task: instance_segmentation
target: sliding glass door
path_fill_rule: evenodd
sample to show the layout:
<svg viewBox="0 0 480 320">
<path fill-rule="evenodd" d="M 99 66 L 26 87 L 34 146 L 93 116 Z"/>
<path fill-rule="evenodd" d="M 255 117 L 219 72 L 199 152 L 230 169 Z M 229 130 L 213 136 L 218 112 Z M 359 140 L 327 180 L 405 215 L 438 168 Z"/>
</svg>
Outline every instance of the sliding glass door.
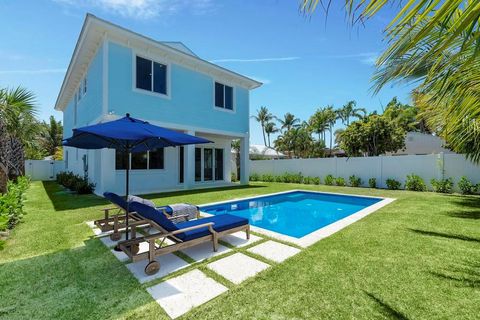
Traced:
<svg viewBox="0 0 480 320">
<path fill-rule="evenodd" d="M 211 181 L 213 178 L 213 149 L 208 148 L 204 148 L 204 181 Z"/>
<path fill-rule="evenodd" d="M 224 166 L 223 149 L 217 149 L 219 148 L 215 149 L 215 180 L 224 180 Z"/>
</svg>

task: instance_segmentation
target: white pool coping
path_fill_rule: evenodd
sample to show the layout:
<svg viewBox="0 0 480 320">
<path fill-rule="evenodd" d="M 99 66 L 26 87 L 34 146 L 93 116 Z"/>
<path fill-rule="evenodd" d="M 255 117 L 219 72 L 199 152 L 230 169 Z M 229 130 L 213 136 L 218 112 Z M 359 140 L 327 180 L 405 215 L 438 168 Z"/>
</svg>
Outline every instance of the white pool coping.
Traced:
<svg viewBox="0 0 480 320">
<path fill-rule="evenodd" d="M 199 205 L 201 214 L 205 216 L 211 216 L 213 215 L 203 211 L 201 211 L 202 207 L 216 205 L 245 200 L 252 200 L 265 197 L 301 191 L 301 192 L 338 195 L 363 198 L 369 198 L 382 199 L 382 200 L 357 212 L 337 221 L 310 233 L 300 238 L 293 237 L 259 227 L 251 225 L 251 230 L 276 239 L 292 243 L 305 248 L 333 234 L 359 220 L 396 200 L 393 198 L 389 198 L 369 196 L 340 193 L 315 191 L 298 189 L 291 189 L 293 190 L 242 198 L 237 198 L 229 200 Z"/>
</svg>

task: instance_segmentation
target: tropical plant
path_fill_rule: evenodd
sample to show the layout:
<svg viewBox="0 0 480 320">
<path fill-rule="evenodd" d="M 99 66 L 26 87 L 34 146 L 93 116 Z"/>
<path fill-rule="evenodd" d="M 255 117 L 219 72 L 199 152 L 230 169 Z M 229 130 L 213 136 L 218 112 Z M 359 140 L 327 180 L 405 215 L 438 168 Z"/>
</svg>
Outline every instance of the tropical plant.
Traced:
<svg viewBox="0 0 480 320">
<path fill-rule="evenodd" d="M 423 179 L 419 176 L 414 174 L 409 174 L 411 175 L 407 175 L 407 178 L 405 184 L 405 189 L 411 191 L 426 191 L 426 185 Z"/>
<path fill-rule="evenodd" d="M 249 177 L 249 180 L 252 181 L 260 181 L 260 175 L 257 173 L 251 173 Z"/>
<path fill-rule="evenodd" d="M 24 213 L 23 209 L 24 201 L 24 193 L 30 184 L 30 180 L 26 177 L 22 176 L 15 181 L 8 181 L 7 192 L 3 194 L 0 194 L 0 231 L 4 231 L 6 229 L 11 229 L 20 222 Z"/>
<path fill-rule="evenodd" d="M 338 113 L 334 110 L 333 106 L 328 106 L 328 107 L 324 109 L 326 121 L 327 121 L 330 139 L 330 142 L 329 155 L 332 156 L 333 138 L 333 128 L 338 118 Z"/>
<path fill-rule="evenodd" d="M 264 106 L 263 106 L 258 110 L 257 111 L 257 115 L 252 116 L 256 121 L 260 123 L 262 130 L 264 145 L 267 145 L 266 135 L 265 128 L 268 122 L 269 123 L 273 119 L 273 115 L 269 112 L 268 108 Z"/>
<path fill-rule="evenodd" d="M 419 114 L 419 109 L 417 106 L 413 106 L 406 104 L 402 104 L 395 96 L 387 105 L 383 115 L 397 126 L 403 129 L 408 132 L 415 131 L 425 132 L 429 132 L 424 120 Z"/>
<path fill-rule="evenodd" d="M 329 174 L 324 178 L 324 181 L 325 185 L 333 185 L 335 181 L 335 177 L 333 175 Z"/>
<path fill-rule="evenodd" d="M 236 167 L 235 169 L 236 177 L 239 178 L 240 176 L 240 155 L 241 143 L 239 139 L 237 139 L 232 141 L 231 146 L 235 153 L 235 163 Z"/>
<path fill-rule="evenodd" d="M 376 182 L 376 178 L 370 178 L 368 181 L 369 187 L 371 188 L 375 188 L 377 187 Z"/>
<path fill-rule="evenodd" d="M 305 123 L 300 126 L 292 128 L 281 135 L 274 141 L 274 145 L 277 150 L 286 153 L 290 157 L 294 156 L 304 158 L 312 156 L 316 149 L 316 144 L 315 144 L 308 127 Z"/>
<path fill-rule="evenodd" d="M 344 124 L 347 126 L 350 124 L 350 118 L 354 117 L 355 118 L 361 119 L 362 117 L 366 116 L 366 112 L 367 113 L 365 108 L 357 108 L 356 105 L 356 101 L 352 100 L 353 101 L 348 101 L 343 107 L 337 110 L 337 113 L 339 118 L 342 122 Z"/>
<path fill-rule="evenodd" d="M 336 129 L 334 133 L 335 139 L 335 141 L 334 139 L 336 145 L 339 146 L 341 143 L 342 139 L 342 135 L 345 130 L 344 128 L 338 128 L 340 129 Z"/>
<path fill-rule="evenodd" d="M 345 186 L 346 182 L 345 184 L 345 179 L 342 177 L 337 177 L 335 180 L 335 184 L 338 186 Z"/>
<path fill-rule="evenodd" d="M 359 121 L 352 122 L 341 135 L 341 142 L 340 147 L 350 156 L 357 156 L 361 155 L 372 156 L 377 156 L 389 152 L 394 152 L 405 147 L 405 136 L 406 132 L 402 129 L 398 127 L 383 116 L 374 114 L 372 114 Z"/>
<path fill-rule="evenodd" d="M 431 179 L 431 184 L 434 192 L 443 193 L 452 193 L 454 184 L 452 179 L 450 178 L 446 178 L 448 179 L 443 179 L 439 180 L 435 179 Z"/>
<path fill-rule="evenodd" d="M 361 186 L 362 182 L 361 178 L 354 175 L 353 175 L 349 177 L 349 180 L 350 186 L 354 187 L 358 187 Z"/>
<path fill-rule="evenodd" d="M 270 139 L 270 135 L 275 133 L 279 132 L 279 129 L 276 127 L 274 122 L 269 122 L 265 124 L 264 130 L 267 136 L 267 146 L 270 147 L 271 147 Z"/>
<path fill-rule="evenodd" d="M 47 155 L 54 155 L 58 148 L 62 146 L 63 132 L 63 127 L 61 121 L 56 121 L 54 117 L 50 116 L 48 123 L 44 121 L 41 125 L 43 129 L 40 133 L 40 143 L 42 147 L 45 151 Z"/>
<path fill-rule="evenodd" d="M 282 132 L 284 131 L 288 131 L 293 128 L 300 126 L 301 121 L 292 114 L 288 112 L 284 115 L 283 119 L 279 118 L 276 118 L 277 120 L 280 124 L 280 128 Z"/>
<path fill-rule="evenodd" d="M 324 109 L 319 108 L 315 112 L 310 118 L 308 122 L 309 126 L 312 131 L 318 135 L 318 140 L 321 141 L 319 140 L 325 141 L 325 134 L 328 129 L 329 125 Z"/>
<path fill-rule="evenodd" d="M 396 190 L 400 189 L 402 183 L 394 179 L 390 178 L 389 178 L 387 179 L 386 180 L 386 184 L 388 189 L 392 190 Z"/>
<path fill-rule="evenodd" d="M 462 176 L 457 184 L 462 194 L 468 195 L 469 194 L 473 194 L 477 192 L 478 188 L 477 187 L 479 186 L 474 185 L 466 176 Z"/>
<path fill-rule="evenodd" d="M 389 45 L 376 62 L 377 71 L 374 77 L 376 93 L 389 82 L 415 82 L 419 84 L 417 92 L 425 106 L 424 111 L 430 127 L 440 134 L 454 151 L 465 154 L 475 162 L 480 162 L 480 74 L 478 70 L 480 66 L 480 57 L 478 50 L 480 41 L 479 2 L 467 0 L 443 1 L 416 1 L 410 0 L 398 5 L 397 13 L 387 27 L 385 34 Z M 383 7 L 392 2 L 385 0 L 345 0 L 345 7 L 352 22 L 364 21 L 379 13 Z M 327 9 L 332 0 L 301 0 L 301 11 L 312 13 L 320 2 Z"/>
</svg>

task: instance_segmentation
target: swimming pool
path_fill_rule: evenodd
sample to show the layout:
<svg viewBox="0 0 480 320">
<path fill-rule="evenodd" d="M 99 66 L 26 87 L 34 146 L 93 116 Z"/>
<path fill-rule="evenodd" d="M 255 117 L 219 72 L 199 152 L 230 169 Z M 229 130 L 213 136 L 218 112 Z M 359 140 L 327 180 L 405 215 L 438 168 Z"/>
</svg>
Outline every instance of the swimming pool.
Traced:
<svg viewBox="0 0 480 320">
<path fill-rule="evenodd" d="M 251 198 L 200 206 L 201 211 L 208 214 L 217 215 L 226 213 L 247 218 L 256 231 L 265 231 L 269 235 L 274 236 L 303 245 L 302 240 L 311 234 L 326 227 L 334 225 L 339 221 L 343 221 L 343 227 L 359 219 L 382 206 L 388 204 L 390 199 L 317 192 L 298 190 L 286 192 Z"/>
</svg>

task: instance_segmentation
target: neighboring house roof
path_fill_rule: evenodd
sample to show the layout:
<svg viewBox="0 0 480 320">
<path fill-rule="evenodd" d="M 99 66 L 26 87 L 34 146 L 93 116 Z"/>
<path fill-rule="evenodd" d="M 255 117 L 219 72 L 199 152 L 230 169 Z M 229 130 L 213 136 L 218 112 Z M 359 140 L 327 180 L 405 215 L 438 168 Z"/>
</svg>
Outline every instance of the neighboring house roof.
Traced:
<svg viewBox="0 0 480 320">
<path fill-rule="evenodd" d="M 397 151 L 396 153 L 387 153 L 387 155 L 418 155 L 444 153 L 454 153 L 454 152 L 444 147 L 445 144 L 444 140 L 437 136 L 425 133 L 417 132 L 408 132 L 405 139 L 405 149 Z"/>
<path fill-rule="evenodd" d="M 279 152 L 272 148 L 264 145 L 256 145 L 252 144 L 254 145 L 250 145 L 249 152 L 250 155 L 257 155 L 269 157 L 274 157 L 278 158 L 287 157 L 283 153 Z M 237 152 L 233 149 L 232 150 L 232 154 L 233 153 Z"/>
<path fill-rule="evenodd" d="M 191 67 L 198 71 L 216 76 L 225 78 L 249 89 L 253 89 L 262 85 L 262 83 L 219 66 L 198 57 L 187 47 L 180 42 L 160 42 L 117 25 L 97 17 L 91 14 L 87 14 L 78 39 L 70 62 L 58 96 L 55 105 L 55 110 L 63 111 L 68 103 L 74 95 L 75 91 L 88 68 L 98 49 L 106 38 L 114 40 L 132 47 L 139 46 L 160 52 L 165 57 L 180 65 Z"/>
</svg>

